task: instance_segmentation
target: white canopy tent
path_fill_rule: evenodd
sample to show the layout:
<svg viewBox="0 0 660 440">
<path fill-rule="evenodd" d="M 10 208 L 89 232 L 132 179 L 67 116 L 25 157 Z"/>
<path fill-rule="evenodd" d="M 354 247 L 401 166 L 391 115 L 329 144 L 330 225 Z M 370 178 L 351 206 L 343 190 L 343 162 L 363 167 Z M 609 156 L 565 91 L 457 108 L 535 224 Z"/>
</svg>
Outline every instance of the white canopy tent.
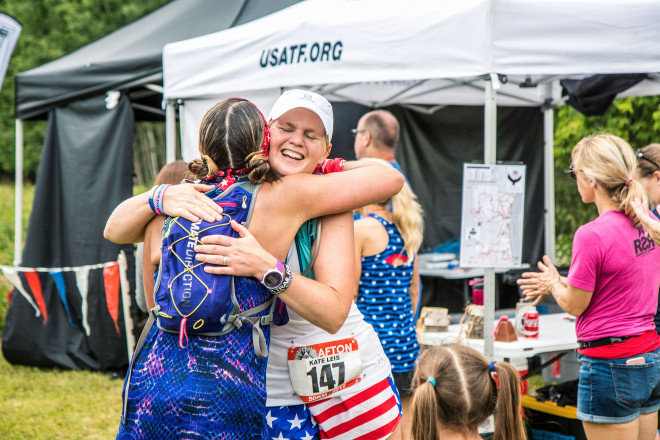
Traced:
<svg viewBox="0 0 660 440">
<path fill-rule="evenodd" d="M 180 111 L 183 157 L 187 160 L 197 156 L 196 139 L 201 115 L 215 102 L 225 97 L 240 96 L 250 99 L 267 111 L 284 88 L 304 88 L 317 91 L 332 101 L 352 101 L 375 108 L 396 104 L 433 111 L 426 106 L 462 105 L 485 105 L 484 163 L 495 163 L 496 106 L 539 106 L 545 111 L 545 233 L 547 254 L 554 256 L 553 124 L 552 106 L 561 101 L 559 79 L 611 73 L 649 73 L 649 78 L 618 96 L 659 94 L 660 86 L 655 80 L 660 64 L 660 6 L 656 0 L 416 0 L 307 0 L 250 23 L 213 34 L 166 45 L 163 53 L 164 95 L 168 108 L 168 157 L 174 159 L 175 109 Z M 486 286 L 486 356 L 492 355 L 492 320 L 494 304 L 494 275 L 491 269 L 486 269 Z"/>
</svg>

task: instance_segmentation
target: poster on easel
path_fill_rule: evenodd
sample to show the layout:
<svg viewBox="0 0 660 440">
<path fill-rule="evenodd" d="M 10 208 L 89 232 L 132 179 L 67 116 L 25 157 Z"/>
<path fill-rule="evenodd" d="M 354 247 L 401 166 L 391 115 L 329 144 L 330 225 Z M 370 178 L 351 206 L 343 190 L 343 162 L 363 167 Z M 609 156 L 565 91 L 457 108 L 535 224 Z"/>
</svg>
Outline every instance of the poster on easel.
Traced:
<svg viewBox="0 0 660 440">
<path fill-rule="evenodd" d="M 461 217 L 460 254 L 460 268 L 513 268 L 521 266 L 526 165 L 520 164 L 483 165 L 465 163 L 463 169 L 462 210 Z"/>
</svg>

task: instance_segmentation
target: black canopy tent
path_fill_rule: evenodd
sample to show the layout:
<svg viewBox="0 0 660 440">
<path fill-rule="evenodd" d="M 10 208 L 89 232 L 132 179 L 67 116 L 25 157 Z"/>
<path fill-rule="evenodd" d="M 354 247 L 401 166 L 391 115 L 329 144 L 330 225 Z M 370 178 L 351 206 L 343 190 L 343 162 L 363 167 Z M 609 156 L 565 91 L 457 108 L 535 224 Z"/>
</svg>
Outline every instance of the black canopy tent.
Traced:
<svg viewBox="0 0 660 440">
<path fill-rule="evenodd" d="M 162 49 L 165 44 L 237 26 L 296 3 L 301 0 L 198 0 L 192 1 L 174 0 L 138 20 L 106 36 L 65 56 L 16 76 L 16 117 L 21 120 L 45 116 L 54 107 L 63 105 L 92 96 L 103 96 L 109 90 L 115 89 L 133 92 L 131 98 L 136 120 L 150 120 L 155 111 L 160 116 L 156 119 L 162 121 L 161 96 L 152 90 L 151 99 L 145 97 L 146 93 L 134 94 L 148 84 L 162 85 Z M 141 106 L 155 103 L 147 110 Z"/>
<path fill-rule="evenodd" d="M 174 0 L 161 8 L 89 45 L 49 63 L 17 75 L 15 107 L 17 122 L 16 232 L 14 266 L 25 268 L 73 268 L 115 261 L 121 249 L 127 251 L 129 273 L 132 267 L 132 247 L 113 244 L 102 238 L 103 227 L 113 208 L 132 194 L 133 121 L 165 119 L 162 109 L 162 48 L 167 43 L 218 31 L 250 21 L 293 4 L 299 0 Z M 105 370 L 120 368 L 127 364 L 127 345 L 121 313 L 116 327 L 106 302 L 103 269 L 90 270 L 85 289 L 80 289 L 76 272 L 63 270 L 65 293 L 61 291 L 47 272 L 37 271 L 44 306 L 49 317 L 36 316 L 33 307 L 19 294 L 15 294 L 9 308 L 3 332 L 2 351 L 8 362 L 45 367 Z M 22 165 L 22 120 L 48 119 L 47 127 L 25 246 L 21 247 Z M 86 290 L 86 317 L 81 312 L 81 290 Z M 23 285 L 28 286 L 25 273 L 18 271 Z M 106 94 L 114 90 L 121 92 L 118 98 Z M 82 331 L 87 320 L 90 332 Z"/>
</svg>

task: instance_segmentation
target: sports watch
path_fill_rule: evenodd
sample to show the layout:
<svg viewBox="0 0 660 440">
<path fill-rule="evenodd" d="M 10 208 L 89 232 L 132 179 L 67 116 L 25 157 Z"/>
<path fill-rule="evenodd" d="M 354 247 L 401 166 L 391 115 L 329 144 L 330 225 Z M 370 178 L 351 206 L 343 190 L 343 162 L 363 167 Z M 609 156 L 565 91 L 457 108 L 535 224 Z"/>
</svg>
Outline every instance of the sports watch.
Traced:
<svg viewBox="0 0 660 440">
<path fill-rule="evenodd" d="M 261 281 L 264 286 L 270 290 L 275 289 L 281 286 L 284 280 L 286 271 L 285 266 L 278 258 L 277 263 L 275 268 L 271 269 L 265 273 Z"/>
</svg>

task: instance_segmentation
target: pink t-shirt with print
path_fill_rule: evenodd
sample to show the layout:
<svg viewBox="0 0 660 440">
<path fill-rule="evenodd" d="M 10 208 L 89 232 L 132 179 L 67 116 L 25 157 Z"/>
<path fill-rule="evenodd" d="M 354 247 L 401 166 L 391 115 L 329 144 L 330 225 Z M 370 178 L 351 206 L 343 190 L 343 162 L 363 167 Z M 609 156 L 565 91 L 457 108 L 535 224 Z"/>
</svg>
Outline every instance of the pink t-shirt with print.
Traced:
<svg viewBox="0 0 660 440">
<path fill-rule="evenodd" d="M 577 339 L 587 341 L 610 336 L 627 336 L 638 335 L 646 331 L 655 329 L 654 318 L 657 309 L 660 280 L 660 247 L 656 246 L 652 239 L 646 237 L 644 230 L 635 228 L 629 218 L 620 212 L 607 211 L 594 220 L 578 228 L 573 241 L 572 260 L 567 279 L 569 285 L 594 293 L 586 310 L 576 320 Z"/>
</svg>

